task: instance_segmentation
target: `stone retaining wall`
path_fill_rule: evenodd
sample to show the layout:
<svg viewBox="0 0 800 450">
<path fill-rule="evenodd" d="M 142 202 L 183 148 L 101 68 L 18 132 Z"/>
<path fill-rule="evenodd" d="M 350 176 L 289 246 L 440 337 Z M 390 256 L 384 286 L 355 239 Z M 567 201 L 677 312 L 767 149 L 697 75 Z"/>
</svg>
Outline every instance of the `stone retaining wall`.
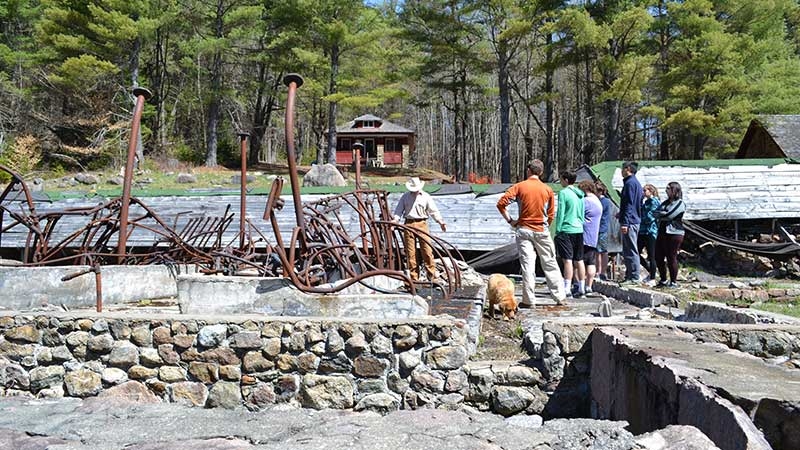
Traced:
<svg viewBox="0 0 800 450">
<path fill-rule="evenodd" d="M 725 345 L 730 348 L 762 358 L 766 358 L 791 364 L 796 368 L 800 369 L 800 327 L 796 326 L 762 325 L 686 324 L 679 324 L 678 329 L 692 334 L 702 342 L 717 343 Z"/>
<path fill-rule="evenodd" d="M 66 313 L 49 313 L 38 315 L 0 315 L 0 395 L 29 395 L 43 397 L 114 395 L 132 395 L 199 406 L 232 408 L 242 404 L 255 409 L 274 403 L 288 403 L 305 407 L 387 411 L 402 408 L 437 407 L 458 407 L 469 393 L 466 366 L 468 356 L 466 331 L 463 322 L 447 319 L 423 319 L 403 321 L 346 321 L 327 319 L 266 318 L 262 316 L 239 316 L 235 318 L 214 318 L 201 316 L 137 317 L 120 313 L 108 313 L 79 317 Z"/>
<path fill-rule="evenodd" d="M 792 317 L 748 308 L 733 308 L 721 303 L 715 302 L 689 302 L 685 309 L 685 313 L 681 320 L 688 322 L 705 322 L 735 324 L 789 324 L 800 325 L 800 320 Z"/>
</svg>

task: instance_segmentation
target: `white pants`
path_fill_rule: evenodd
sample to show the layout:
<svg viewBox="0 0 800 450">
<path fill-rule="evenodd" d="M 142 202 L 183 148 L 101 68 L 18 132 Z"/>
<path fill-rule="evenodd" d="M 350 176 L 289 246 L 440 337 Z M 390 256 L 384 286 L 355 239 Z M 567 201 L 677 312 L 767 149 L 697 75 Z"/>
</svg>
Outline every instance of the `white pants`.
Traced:
<svg viewBox="0 0 800 450">
<path fill-rule="evenodd" d="M 554 243 L 548 231 L 536 232 L 524 227 L 518 227 L 516 231 L 516 240 L 518 247 L 523 283 L 523 293 L 522 304 L 535 305 L 535 271 L 537 255 L 541 258 L 541 264 L 549 290 L 554 299 L 559 302 L 565 300 L 566 296 L 562 275 L 556 259 Z"/>
</svg>

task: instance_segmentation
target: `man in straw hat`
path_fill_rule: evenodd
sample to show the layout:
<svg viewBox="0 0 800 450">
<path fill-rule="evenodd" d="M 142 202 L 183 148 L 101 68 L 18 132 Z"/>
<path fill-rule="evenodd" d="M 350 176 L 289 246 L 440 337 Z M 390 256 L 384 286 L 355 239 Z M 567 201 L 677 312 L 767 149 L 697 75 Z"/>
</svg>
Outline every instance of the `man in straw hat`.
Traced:
<svg viewBox="0 0 800 450">
<path fill-rule="evenodd" d="M 417 177 L 412 177 L 405 184 L 408 192 L 404 193 L 394 211 L 394 219 L 399 222 L 402 217 L 406 226 L 429 233 L 428 218 L 432 217 L 440 226 L 442 231 L 446 233 L 446 225 L 432 197 L 422 190 L 424 182 Z M 408 259 L 408 264 L 411 278 L 416 282 L 419 278 L 419 268 L 416 253 L 416 238 L 412 232 L 406 231 L 403 236 L 404 246 Z M 427 240 L 419 238 L 419 244 L 428 279 L 432 281 L 436 281 L 436 274 L 432 248 Z"/>
<path fill-rule="evenodd" d="M 555 246 L 549 232 L 549 225 L 555 219 L 555 196 L 553 190 L 538 178 L 543 172 L 543 163 L 537 159 L 527 164 L 527 179 L 510 187 L 497 203 L 497 207 L 502 216 L 515 230 L 523 283 L 523 297 L 519 306 L 525 308 L 533 308 L 535 299 L 535 265 L 538 254 L 551 295 L 558 304 L 562 304 L 566 297 L 566 292 L 556 258 Z M 518 204 L 519 214 L 518 219 L 512 219 L 506 209 L 515 199 Z"/>
</svg>

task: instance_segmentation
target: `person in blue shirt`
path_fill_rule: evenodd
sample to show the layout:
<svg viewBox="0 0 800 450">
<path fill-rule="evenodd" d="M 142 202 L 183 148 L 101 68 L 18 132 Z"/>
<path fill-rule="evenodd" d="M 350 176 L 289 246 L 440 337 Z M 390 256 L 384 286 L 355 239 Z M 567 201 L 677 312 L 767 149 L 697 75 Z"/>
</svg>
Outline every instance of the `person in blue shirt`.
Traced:
<svg viewBox="0 0 800 450">
<path fill-rule="evenodd" d="M 609 264 L 608 249 L 608 239 L 610 222 L 613 211 L 613 204 L 608 195 L 608 191 L 604 183 L 598 180 L 596 183 L 596 190 L 602 206 L 602 214 L 600 219 L 597 246 L 596 245 L 597 257 L 597 271 L 601 280 L 606 280 L 609 278 L 608 269 Z"/>
<path fill-rule="evenodd" d="M 645 269 L 648 271 L 648 276 L 644 281 L 651 281 L 656 279 L 656 260 L 655 256 L 656 240 L 658 232 L 658 223 L 654 214 L 660 203 L 657 188 L 651 184 L 644 185 L 644 200 L 640 209 L 641 224 L 639 229 L 638 238 L 638 251 L 641 257 L 642 251 L 646 249 L 647 256 Z"/>
<path fill-rule="evenodd" d="M 619 219 L 622 244 L 622 253 L 626 268 L 624 284 L 639 284 L 639 270 L 640 260 L 637 243 L 639 230 L 641 221 L 640 210 L 644 195 L 642 186 L 635 176 L 638 169 L 638 163 L 631 161 L 627 161 L 622 164 L 623 187 L 620 197 Z"/>
</svg>

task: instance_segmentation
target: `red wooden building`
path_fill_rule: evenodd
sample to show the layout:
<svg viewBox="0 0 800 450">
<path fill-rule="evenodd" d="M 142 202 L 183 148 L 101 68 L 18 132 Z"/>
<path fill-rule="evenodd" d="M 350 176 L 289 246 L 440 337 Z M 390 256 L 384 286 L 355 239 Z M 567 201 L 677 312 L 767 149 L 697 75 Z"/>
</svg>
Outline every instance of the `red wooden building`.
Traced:
<svg viewBox="0 0 800 450">
<path fill-rule="evenodd" d="M 387 166 L 406 167 L 410 156 L 414 150 L 414 131 L 403 127 L 376 116 L 367 114 L 356 118 L 344 125 L 337 127 L 337 149 L 336 160 L 337 164 L 352 164 L 354 160 L 353 144 L 360 142 L 365 146 L 362 155 L 362 164 L 367 166 L 382 167 Z"/>
</svg>

